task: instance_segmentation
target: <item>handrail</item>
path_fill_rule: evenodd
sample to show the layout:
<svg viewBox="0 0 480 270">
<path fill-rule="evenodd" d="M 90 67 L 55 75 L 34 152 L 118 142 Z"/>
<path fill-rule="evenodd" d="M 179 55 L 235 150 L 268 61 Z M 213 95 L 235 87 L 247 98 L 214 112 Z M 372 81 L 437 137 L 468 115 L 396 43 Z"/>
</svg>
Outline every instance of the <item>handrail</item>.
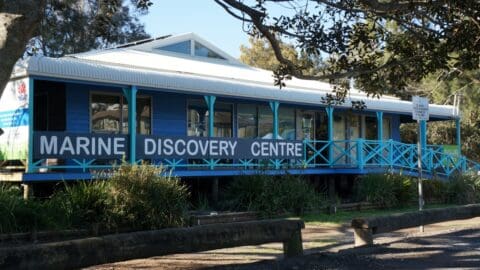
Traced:
<svg viewBox="0 0 480 270">
<path fill-rule="evenodd" d="M 306 156 L 306 166 L 311 168 L 324 166 L 335 167 L 356 167 L 362 169 L 368 167 L 386 167 L 404 170 L 417 170 L 418 166 L 418 153 L 416 144 L 408 144 L 392 140 L 366 140 L 361 138 L 352 140 L 336 140 L 332 141 L 320 140 L 310 140 L 305 142 L 308 146 L 306 149 L 314 153 Z M 476 172 L 480 171 L 480 163 L 467 159 L 465 156 L 447 153 L 443 152 L 441 145 L 428 145 L 423 149 L 422 162 L 422 171 L 430 175 L 443 176 L 448 177 L 456 173 L 466 173 L 471 171 Z M 330 159 L 319 153 L 327 148 L 332 149 L 334 156 Z M 313 160 L 320 156 L 326 161 L 322 164 L 312 163 Z M 316 144 L 322 147 L 316 152 L 314 148 Z"/>
</svg>

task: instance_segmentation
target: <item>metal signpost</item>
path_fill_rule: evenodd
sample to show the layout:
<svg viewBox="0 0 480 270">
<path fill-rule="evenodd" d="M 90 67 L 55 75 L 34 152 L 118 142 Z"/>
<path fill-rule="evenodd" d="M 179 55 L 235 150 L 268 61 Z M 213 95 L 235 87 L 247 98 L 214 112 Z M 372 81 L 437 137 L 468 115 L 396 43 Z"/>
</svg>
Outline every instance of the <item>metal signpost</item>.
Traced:
<svg viewBox="0 0 480 270">
<path fill-rule="evenodd" d="M 417 148 L 418 154 L 418 181 L 419 203 L 419 211 L 423 211 L 424 201 L 423 196 L 422 177 L 423 179 L 422 170 L 422 148 L 425 146 L 421 144 L 422 138 L 421 139 L 422 134 L 421 121 L 429 121 L 429 102 L 428 98 L 420 97 L 415 95 L 412 99 L 413 110 L 412 111 L 412 116 L 413 120 L 417 120 L 418 132 Z M 420 232 L 424 232 L 424 227 L 423 224 L 420 228 Z"/>
</svg>

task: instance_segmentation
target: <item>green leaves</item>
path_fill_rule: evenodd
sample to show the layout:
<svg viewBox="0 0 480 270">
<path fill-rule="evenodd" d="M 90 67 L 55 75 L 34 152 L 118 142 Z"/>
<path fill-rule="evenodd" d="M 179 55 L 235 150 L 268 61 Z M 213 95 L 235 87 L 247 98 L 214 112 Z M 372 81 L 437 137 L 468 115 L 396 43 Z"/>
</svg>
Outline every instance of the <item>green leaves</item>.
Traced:
<svg viewBox="0 0 480 270">
<path fill-rule="evenodd" d="M 232 183 L 227 188 L 224 200 L 224 205 L 227 209 L 236 211 L 241 210 L 258 211 L 262 216 L 269 217 L 273 217 L 287 213 L 293 213 L 300 216 L 304 211 L 319 209 L 324 205 L 323 195 L 315 191 L 314 187 L 309 184 L 306 179 L 301 176 L 287 174 L 279 176 L 273 176 L 260 174 L 256 175 L 236 177 Z"/>
<path fill-rule="evenodd" d="M 144 39 L 149 37 L 144 30 L 144 25 L 139 22 L 138 16 L 146 12 L 148 7 L 153 3 L 151 1 L 133 0 L 135 9 L 131 7 L 126 1 L 118 0 L 83 1 L 72 0 L 68 1 L 54 1 L 45 8 L 45 17 L 42 22 L 40 35 L 38 38 L 38 44 L 34 44 L 30 46 L 38 49 L 45 55 L 53 57 L 58 57 L 68 54 L 77 53 L 99 48 L 103 48 L 136 40 Z"/>
<path fill-rule="evenodd" d="M 357 87 L 375 96 L 386 94 L 402 93 L 413 83 L 418 82 L 433 72 L 445 69 L 452 69 L 472 70 L 480 67 L 480 2 L 475 0 L 459 1 L 455 0 L 411 1 L 314 1 L 282 1 L 282 5 L 272 8 L 279 1 L 269 0 L 250 2 L 225 0 L 217 0 L 225 5 L 230 12 L 237 11 L 245 16 L 245 20 L 249 34 L 266 37 L 275 37 L 274 43 L 280 44 L 287 40 L 297 51 L 304 52 L 310 57 L 324 56 L 326 64 L 320 73 L 310 76 L 305 76 L 307 68 L 292 61 L 286 57 L 276 57 L 285 68 L 278 69 L 276 85 L 283 87 L 282 78 L 288 75 L 309 79 L 328 80 L 333 83 L 340 79 L 354 78 Z M 260 19 L 257 10 L 267 14 Z M 454 59 L 455 65 L 449 65 Z"/>
</svg>

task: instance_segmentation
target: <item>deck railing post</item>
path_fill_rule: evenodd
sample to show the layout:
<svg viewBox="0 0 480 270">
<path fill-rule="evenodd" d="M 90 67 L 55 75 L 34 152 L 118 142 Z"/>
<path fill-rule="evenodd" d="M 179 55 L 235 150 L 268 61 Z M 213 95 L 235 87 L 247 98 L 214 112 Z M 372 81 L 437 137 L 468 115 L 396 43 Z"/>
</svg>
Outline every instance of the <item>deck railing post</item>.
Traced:
<svg viewBox="0 0 480 270">
<path fill-rule="evenodd" d="M 208 122 L 208 136 L 210 137 L 214 137 L 214 107 L 216 99 L 216 96 L 204 96 L 204 98 L 207 104 L 208 108 L 208 115 L 209 113 Z M 214 163 L 213 159 L 210 159 L 209 162 L 209 167 L 212 171 L 214 168 Z"/>
<path fill-rule="evenodd" d="M 391 139 L 388 140 L 389 146 L 388 150 L 389 149 L 388 159 L 389 163 L 388 161 L 391 170 L 393 170 L 394 163 L 393 161 L 394 157 L 393 150 L 394 152 L 393 140 Z"/>
<path fill-rule="evenodd" d="M 364 140 L 361 138 L 357 140 L 357 165 L 359 169 L 363 170 L 364 168 L 364 150 L 363 152 L 364 146 L 363 148 Z"/>
<path fill-rule="evenodd" d="M 379 143 L 379 145 L 378 146 L 380 151 L 377 152 L 379 160 L 379 164 L 382 165 L 384 164 L 383 145 L 384 147 L 383 138 L 383 112 L 379 111 L 376 112 L 377 120 L 377 139 Z"/>
<path fill-rule="evenodd" d="M 129 143 L 129 164 L 136 164 L 136 129 L 137 125 L 136 120 L 136 108 L 137 98 L 136 100 L 137 92 L 137 86 L 132 86 L 123 89 L 123 91 L 128 103 L 128 121 Z"/>
<path fill-rule="evenodd" d="M 383 140 L 383 112 L 379 111 L 376 112 L 377 120 L 377 138 L 381 143 Z"/>
<path fill-rule="evenodd" d="M 272 101 L 269 103 L 273 114 L 273 124 L 272 139 L 277 140 L 278 138 L 278 111 L 280 103 L 277 101 Z M 279 163 L 280 163 L 278 159 L 275 159 L 275 169 L 279 169 L 280 165 Z"/>
<path fill-rule="evenodd" d="M 328 141 L 329 145 L 328 150 L 329 155 L 328 158 L 329 162 L 329 166 L 330 166 L 334 165 L 332 164 L 334 159 L 333 154 L 333 138 L 334 140 L 333 131 L 333 127 L 334 129 L 333 122 L 333 116 L 334 108 L 330 106 L 325 108 L 327 114 L 328 120 Z"/>
</svg>

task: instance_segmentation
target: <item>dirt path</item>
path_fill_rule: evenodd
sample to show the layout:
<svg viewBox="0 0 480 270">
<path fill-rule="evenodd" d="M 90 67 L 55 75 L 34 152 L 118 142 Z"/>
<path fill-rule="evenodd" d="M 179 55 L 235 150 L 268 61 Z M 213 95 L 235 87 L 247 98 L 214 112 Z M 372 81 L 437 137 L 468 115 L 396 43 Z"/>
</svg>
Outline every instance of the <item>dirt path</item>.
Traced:
<svg viewBox="0 0 480 270">
<path fill-rule="evenodd" d="M 418 228 L 413 228 L 380 235 L 374 240 L 381 245 L 374 248 L 362 249 L 353 249 L 353 231 L 346 225 L 335 225 L 323 226 L 307 224 L 306 229 L 302 231 L 306 256 L 290 260 L 282 260 L 282 244 L 271 244 L 224 249 L 192 254 L 180 254 L 128 261 L 86 268 L 90 270 L 123 269 L 200 269 L 204 268 L 223 269 L 363 269 L 424 269 L 430 267 L 464 267 L 459 269 L 480 269 L 480 218 L 467 220 L 446 222 L 425 226 L 425 233 L 420 234 Z"/>
</svg>

